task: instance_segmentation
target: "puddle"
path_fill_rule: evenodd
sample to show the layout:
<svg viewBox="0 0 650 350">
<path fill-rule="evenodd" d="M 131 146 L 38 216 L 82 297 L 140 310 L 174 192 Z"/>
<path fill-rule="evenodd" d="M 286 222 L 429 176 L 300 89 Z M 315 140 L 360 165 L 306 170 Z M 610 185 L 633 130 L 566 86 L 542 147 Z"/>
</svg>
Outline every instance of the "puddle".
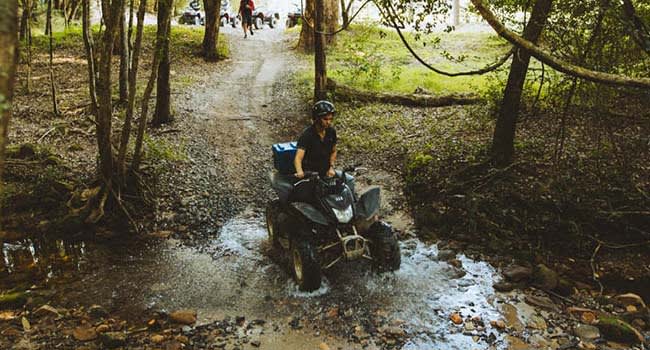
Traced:
<svg viewBox="0 0 650 350">
<path fill-rule="evenodd" d="M 483 338 L 472 338 L 479 333 L 468 332 L 461 326 L 450 326 L 449 315 L 456 311 L 466 319 L 477 315 L 489 326 L 489 321 L 501 318 L 498 309 L 491 304 L 493 294 L 492 281 L 497 278 L 495 270 L 489 264 L 458 255 L 465 276 L 459 277 L 459 270 L 437 259 L 438 248 L 413 239 L 402 242 L 402 266 L 398 272 L 381 275 L 374 273 L 367 262 L 341 264 L 326 273 L 322 287 L 313 293 L 300 292 L 279 260 L 268 255 L 267 235 L 261 217 L 234 219 L 222 227 L 219 237 L 199 247 L 187 247 L 174 240 L 151 243 L 133 243 L 109 246 L 88 242 L 69 242 L 57 241 L 47 244 L 25 241 L 18 244 L 2 244 L 3 274 L 13 277 L 25 272 L 37 271 L 43 282 L 55 291 L 61 306 L 100 304 L 126 318 L 137 318 L 139 311 L 149 309 L 170 311 L 185 308 L 198 309 L 199 323 L 205 323 L 231 316 L 244 315 L 249 319 L 261 318 L 285 324 L 295 315 L 317 315 L 326 313 L 323 309 L 333 305 L 353 305 L 356 314 L 384 313 L 389 320 L 402 319 L 411 339 L 403 349 L 443 348 L 448 349 L 468 349 L 488 346 L 483 331 Z M 503 342 L 496 332 L 491 341 Z M 308 320 L 315 323 L 328 321 L 321 319 Z"/>
</svg>

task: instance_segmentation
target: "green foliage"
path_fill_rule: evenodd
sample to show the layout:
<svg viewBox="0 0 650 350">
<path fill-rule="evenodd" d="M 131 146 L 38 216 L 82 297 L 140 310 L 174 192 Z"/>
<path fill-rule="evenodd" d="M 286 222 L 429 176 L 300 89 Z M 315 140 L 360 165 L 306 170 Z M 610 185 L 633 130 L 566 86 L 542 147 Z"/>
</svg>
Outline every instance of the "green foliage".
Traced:
<svg viewBox="0 0 650 350">
<path fill-rule="evenodd" d="M 419 87 L 435 93 L 470 92 L 482 91 L 493 78 L 489 75 L 477 76 L 446 77 L 433 72 L 424 67 L 411 56 L 395 32 L 368 25 L 353 25 L 350 30 L 338 34 L 336 44 L 330 51 L 328 58 L 330 68 L 329 77 L 353 87 L 376 91 L 410 93 Z M 415 34 L 405 33 L 409 41 L 425 60 L 438 68 L 451 72 L 470 70 L 482 67 L 491 62 L 507 50 L 507 45 L 495 35 L 484 33 L 450 33 L 439 35 L 419 35 L 419 44 L 415 40 Z"/>
<path fill-rule="evenodd" d="M 146 156 L 147 160 L 154 164 L 160 164 L 166 161 L 174 162 L 187 160 L 187 155 L 183 147 L 179 147 L 169 143 L 162 139 L 154 139 L 147 135 L 145 135 L 144 141 Z"/>
</svg>

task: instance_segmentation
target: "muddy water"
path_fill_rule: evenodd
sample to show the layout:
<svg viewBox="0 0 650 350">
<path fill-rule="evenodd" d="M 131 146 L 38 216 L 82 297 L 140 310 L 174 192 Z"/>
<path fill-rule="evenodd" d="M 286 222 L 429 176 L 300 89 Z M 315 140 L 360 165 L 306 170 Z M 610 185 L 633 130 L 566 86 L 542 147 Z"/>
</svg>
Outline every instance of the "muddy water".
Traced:
<svg viewBox="0 0 650 350">
<path fill-rule="evenodd" d="M 86 242 L 75 243 L 58 241 L 48 244 L 25 241 L 20 244 L 3 244 L 2 251 L 4 274 L 14 277 L 36 272 L 56 293 L 59 302 L 69 306 L 99 304 L 127 318 L 137 318 L 140 311 L 146 309 L 171 311 L 183 308 L 197 309 L 200 323 L 241 315 L 249 319 L 263 318 L 272 324 L 286 325 L 294 316 L 309 318 L 311 328 L 327 331 L 326 318 L 317 316 L 325 314 L 329 307 L 342 305 L 361 318 L 381 314 L 392 320 L 403 321 L 411 340 L 402 348 L 413 349 L 443 347 L 447 349 L 470 349 L 487 340 L 474 338 L 461 327 L 450 326 L 449 314 L 458 311 L 464 317 L 479 316 L 487 322 L 500 317 L 492 302 L 492 281 L 496 278 L 494 269 L 487 264 L 459 256 L 464 266 L 459 270 L 437 259 L 437 248 L 414 240 L 402 241 L 402 268 L 394 274 L 376 275 L 365 262 L 342 264 L 327 272 L 321 289 L 311 293 L 300 292 L 283 266 L 283 260 L 269 252 L 263 218 L 252 214 L 236 218 L 224 225 L 218 237 L 197 247 L 187 247 L 174 240 L 109 246 Z M 265 342 L 288 346 L 289 338 L 301 339 L 294 334 L 286 339 L 274 335 L 274 340 Z M 313 340 L 312 331 L 303 331 L 304 341 Z M 330 344 L 336 343 L 337 339 L 329 339 Z M 342 327 L 354 328 L 353 323 Z"/>
</svg>

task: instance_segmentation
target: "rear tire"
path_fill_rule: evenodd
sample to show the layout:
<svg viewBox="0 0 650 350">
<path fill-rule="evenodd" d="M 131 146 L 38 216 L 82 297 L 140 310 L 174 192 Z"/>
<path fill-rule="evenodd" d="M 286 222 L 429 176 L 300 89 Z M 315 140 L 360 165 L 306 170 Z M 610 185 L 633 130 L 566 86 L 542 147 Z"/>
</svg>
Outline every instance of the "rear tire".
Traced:
<svg viewBox="0 0 650 350">
<path fill-rule="evenodd" d="M 320 288 L 321 280 L 321 270 L 316 248 L 307 238 L 302 238 L 298 239 L 292 239 L 291 244 L 291 264 L 293 276 L 301 291 L 311 292 Z"/>
<path fill-rule="evenodd" d="M 263 24 L 263 20 L 259 17 L 255 17 L 253 20 L 253 24 L 256 30 L 257 30 L 261 29 Z"/>
<path fill-rule="evenodd" d="M 371 241 L 370 250 L 373 261 L 373 265 L 379 272 L 394 271 L 399 270 L 401 263 L 401 253 L 398 241 L 392 229 L 392 227 L 382 222 L 376 222 L 368 229 L 371 233 L 370 237 Z"/>
<path fill-rule="evenodd" d="M 279 200 L 274 200 L 269 203 L 266 208 L 266 226 L 268 234 L 269 241 L 273 248 L 279 248 L 280 246 L 278 239 L 278 227 L 277 220 L 280 208 L 280 204 Z"/>
<path fill-rule="evenodd" d="M 269 27 L 273 29 L 274 28 L 277 26 L 277 20 L 274 16 L 269 22 Z"/>
</svg>

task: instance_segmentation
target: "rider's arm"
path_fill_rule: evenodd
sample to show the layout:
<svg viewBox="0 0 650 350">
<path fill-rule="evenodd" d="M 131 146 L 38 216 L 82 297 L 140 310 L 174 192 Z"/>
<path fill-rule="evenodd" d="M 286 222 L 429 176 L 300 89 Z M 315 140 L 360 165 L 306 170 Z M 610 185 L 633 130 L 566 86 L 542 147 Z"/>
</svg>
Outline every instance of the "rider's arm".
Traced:
<svg viewBox="0 0 650 350">
<path fill-rule="evenodd" d="M 335 172 L 335 170 L 334 170 L 337 154 L 336 145 L 334 145 L 329 159 L 329 167 L 328 174 L 329 176 L 333 176 Z"/>
<path fill-rule="evenodd" d="M 303 178 L 304 176 L 304 172 L 302 166 L 302 161 L 304 157 L 305 153 L 305 150 L 301 148 L 298 148 L 295 155 L 294 162 L 294 166 L 296 170 L 295 176 L 299 178 Z"/>
</svg>

